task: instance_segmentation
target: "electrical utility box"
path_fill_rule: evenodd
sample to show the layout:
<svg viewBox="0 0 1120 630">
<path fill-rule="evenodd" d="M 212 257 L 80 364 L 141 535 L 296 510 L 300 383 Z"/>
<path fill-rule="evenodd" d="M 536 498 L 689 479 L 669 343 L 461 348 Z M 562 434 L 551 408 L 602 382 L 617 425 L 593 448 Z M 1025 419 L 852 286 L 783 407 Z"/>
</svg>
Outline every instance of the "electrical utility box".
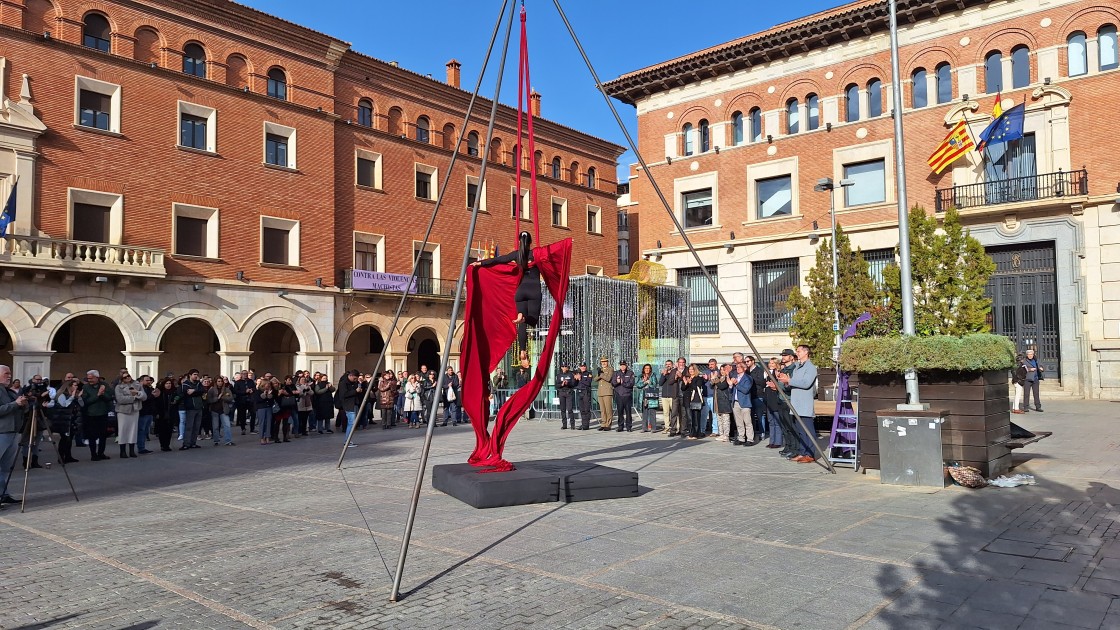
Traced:
<svg viewBox="0 0 1120 630">
<path fill-rule="evenodd" d="M 945 488 L 945 475 L 942 444 L 942 427 L 948 414 L 947 410 L 935 411 L 903 411 L 889 409 L 877 411 L 881 484 Z"/>
</svg>

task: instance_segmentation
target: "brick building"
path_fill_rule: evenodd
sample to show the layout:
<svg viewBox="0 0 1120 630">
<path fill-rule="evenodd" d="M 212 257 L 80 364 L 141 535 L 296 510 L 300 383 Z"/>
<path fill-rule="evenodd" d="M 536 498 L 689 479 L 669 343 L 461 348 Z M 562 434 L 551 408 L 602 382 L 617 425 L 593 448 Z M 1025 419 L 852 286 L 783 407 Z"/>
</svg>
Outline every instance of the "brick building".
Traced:
<svg viewBox="0 0 1120 630">
<path fill-rule="evenodd" d="M 180 372 L 192 366 L 217 374 L 252 366 L 281 373 L 302 367 L 336 374 L 345 367 L 371 368 L 373 357 L 387 343 L 389 365 L 398 369 L 434 362 L 446 332 L 452 290 L 465 252 L 470 200 L 476 193 L 490 104 L 479 100 L 454 172 L 446 173 L 471 94 L 459 86 L 460 64 L 448 63 L 446 83 L 358 53 L 348 43 L 226 0 L 153 0 L 149 1 L 3 0 L 0 11 L 0 199 L 16 187 L 16 220 L 0 247 L 1 362 L 14 364 L 16 377 L 127 366 L 136 373 Z M 536 155 L 522 159 L 522 168 L 538 170 L 541 240 L 575 239 L 574 273 L 616 273 L 615 168 L 621 147 L 538 117 Z M 500 106 L 476 241 L 508 248 L 515 240 L 513 215 L 515 110 Z M 351 269 L 407 275 L 445 178 L 448 189 L 410 306 L 395 336 L 388 329 L 400 292 L 352 288 Z M 540 94 L 532 104 L 540 115 Z"/>
<path fill-rule="evenodd" d="M 1051 384 L 1085 397 L 1118 397 L 1120 387 L 1120 156 L 1104 140 L 1114 135 L 1111 118 L 1101 113 L 1120 97 L 1117 39 L 1120 12 L 1115 4 L 1089 0 L 899 1 L 900 72 L 903 84 L 908 202 L 935 214 L 957 205 L 966 224 L 996 260 L 998 269 L 991 282 L 993 330 L 1011 337 L 1020 348 L 1035 347 L 1050 371 Z M 836 218 L 870 261 L 873 275 L 892 259 L 898 241 L 887 3 L 881 0 L 862 0 L 624 75 L 608 84 L 611 94 L 637 107 L 640 148 L 653 176 L 760 349 L 769 354 L 789 345 L 787 296 L 805 282 L 818 242 L 830 229 L 830 193 L 813 191 L 819 179 L 853 180 L 851 188 L 834 190 Z M 744 344 L 720 309 L 647 180 L 635 167 L 631 179 L 631 257 L 645 256 L 669 266 L 680 284 L 693 287 L 692 346 L 696 357 L 722 356 Z M 1026 102 L 1025 139 L 990 149 L 984 161 L 974 152 L 935 176 L 925 161 L 953 125 L 965 118 L 975 136 L 989 121 L 998 92 L 1005 108 Z"/>
</svg>

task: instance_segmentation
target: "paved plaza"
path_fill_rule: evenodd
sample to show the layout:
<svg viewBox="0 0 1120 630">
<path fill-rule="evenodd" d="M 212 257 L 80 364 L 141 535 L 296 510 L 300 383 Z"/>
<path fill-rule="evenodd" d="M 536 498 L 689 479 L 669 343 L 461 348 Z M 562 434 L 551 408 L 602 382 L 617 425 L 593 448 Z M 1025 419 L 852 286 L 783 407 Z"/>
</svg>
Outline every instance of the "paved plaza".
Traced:
<svg viewBox="0 0 1120 630">
<path fill-rule="evenodd" d="M 516 460 L 572 457 L 639 472 L 643 495 L 635 499 L 475 510 L 424 485 L 400 603 L 387 601 L 424 433 L 404 428 L 358 431 L 343 473 L 335 470 L 342 434 L 313 437 L 261 447 L 248 435 L 235 445 L 92 463 L 79 448 L 81 462 L 69 468 L 82 502 L 74 503 L 59 467 L 33 471 L 27 514 L 12 506 L 0 512 L 0 628 L 550 628 L 1017 629 L 1120 628 L 1120 443 L 1114 426 L 1120 404 L 1069 400 L 1049 403 L 1045 413 L 1017 417 L 1027 428 L 1054 431 L 1054 436 L 1016 452 L 1017 471 L 1036 474 L 1038 486 L 1003 489 L 921 491 L 880 485 L 876 476 L 784 462 L 770 450 L 633 433 L 563 432 L 553 423 L 524 422 L 513 431 L 506 455 Z M 429 464 L 462 462 L 474 444 L 470 427 L 437 428 Z"/>
</svg>

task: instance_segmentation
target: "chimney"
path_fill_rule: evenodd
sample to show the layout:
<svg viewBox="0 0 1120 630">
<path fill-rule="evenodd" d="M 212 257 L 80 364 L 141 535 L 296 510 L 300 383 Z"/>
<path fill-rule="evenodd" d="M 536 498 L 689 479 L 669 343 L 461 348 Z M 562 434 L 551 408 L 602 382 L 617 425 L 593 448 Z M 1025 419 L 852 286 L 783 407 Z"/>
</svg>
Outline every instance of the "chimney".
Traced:
<svg viewBox="0 0 1120 630">
<path fill-rule="evenodd" d="M 461 64 L 456 60 L 452 58 L 446 65 L 447 84 L 454 88 L 460 88 L 461 68 Z"/>
<path fill-rule="evenodd" d="M 533 117 L 541 117 L 541 94 L 534 90 L 532 90 L 530 96 L 530 112 Z"/>
</svg>

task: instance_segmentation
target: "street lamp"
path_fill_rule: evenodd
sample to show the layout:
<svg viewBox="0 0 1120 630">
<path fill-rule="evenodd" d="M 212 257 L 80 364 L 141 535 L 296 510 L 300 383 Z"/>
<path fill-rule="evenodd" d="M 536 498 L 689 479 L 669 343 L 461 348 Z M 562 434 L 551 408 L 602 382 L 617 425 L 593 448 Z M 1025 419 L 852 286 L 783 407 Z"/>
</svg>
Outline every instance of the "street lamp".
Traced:
<svg viewBox="0 0 1120 630">
<path fill-rule="evenodd" d="M 834 318 L 833 324 L 834 340 L 832 351 L 833 363 L 838 365 L 840 341 L 840 324 L 838 310 L 838 256 L 836 243 L 835 190 L 838 186 L 842 189 L 855 185 L 855 181 L 850 179 L 843 179 L 836 183 L 830 177 L 820 178 L 814 188 L 816 192 L 828 192 L 830 200 L 832 273 Z"/>
</svg>

